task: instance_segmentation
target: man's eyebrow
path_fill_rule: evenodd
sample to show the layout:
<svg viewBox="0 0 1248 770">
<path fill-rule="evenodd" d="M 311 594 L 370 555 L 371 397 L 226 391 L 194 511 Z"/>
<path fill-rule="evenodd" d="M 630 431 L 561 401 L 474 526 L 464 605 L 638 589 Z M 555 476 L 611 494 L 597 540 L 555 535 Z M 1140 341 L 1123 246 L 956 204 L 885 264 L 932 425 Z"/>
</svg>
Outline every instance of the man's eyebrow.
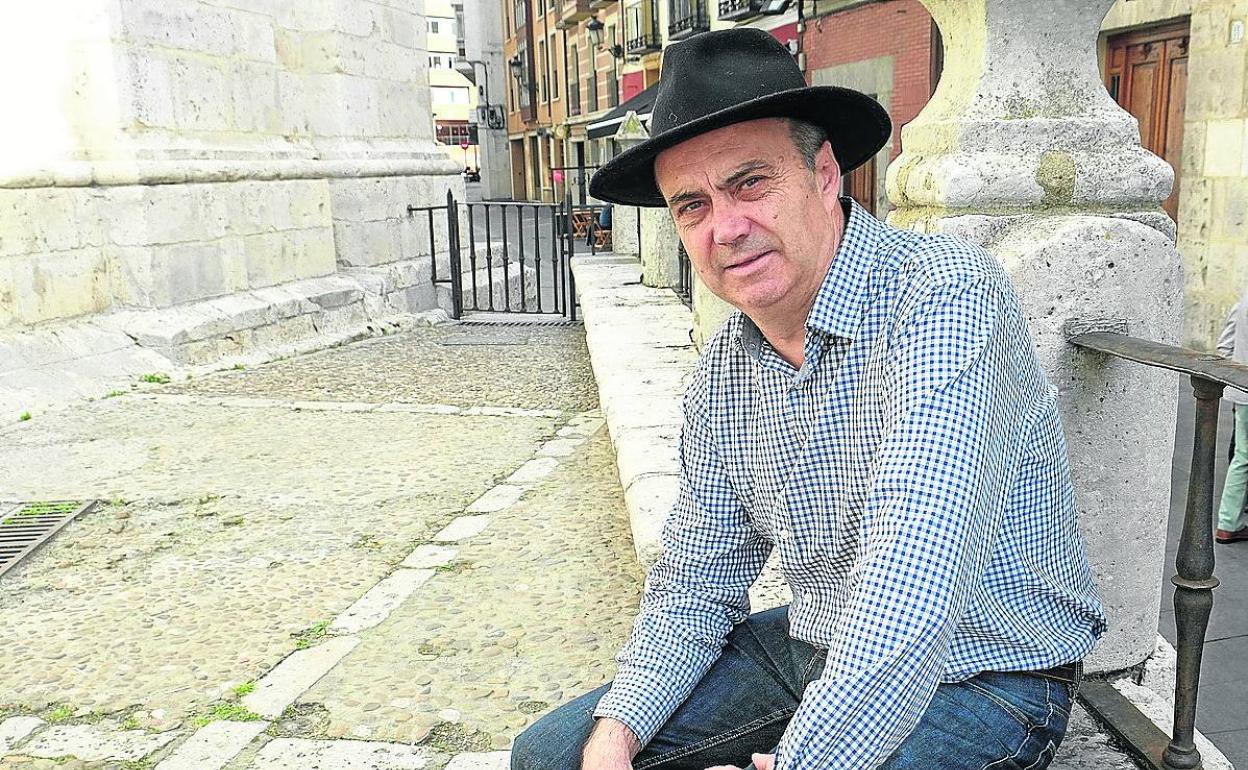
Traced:
<svg viewBox="0 0 1248 770">
<path fill-rule="evenodd" d="M 764 161 L 751 161 L 739 167 L 726 178 L 723 182 L 716 185 L 717 189 L 726 189 L 733 186 L 751 173 L 761 170 L 771 170 L 772 166 Z M 699 199 L 703 197 L 702 193 L 695 191 L 683 191 L 666 200 L 669 206 L 675 206 L 686 201 Z"/>
<path fill-rule="evenodd" d="M 669 198 L 667 202 L 669 206 L 674 206 L 687 201 L 699 199 L 703 197 L 701 193 L 694 191 L 683 191 Z"/>
<path fill-rule="evenodd" d="M 761 170 L 771 170 L 771 165 L 763 161 L 753 161 L 745 164 L 739 168 L 726 178 L 724 182 L 717 186 L 721 189 L 723 189 L 733 186 L 751 173 Z"/>
</svg>

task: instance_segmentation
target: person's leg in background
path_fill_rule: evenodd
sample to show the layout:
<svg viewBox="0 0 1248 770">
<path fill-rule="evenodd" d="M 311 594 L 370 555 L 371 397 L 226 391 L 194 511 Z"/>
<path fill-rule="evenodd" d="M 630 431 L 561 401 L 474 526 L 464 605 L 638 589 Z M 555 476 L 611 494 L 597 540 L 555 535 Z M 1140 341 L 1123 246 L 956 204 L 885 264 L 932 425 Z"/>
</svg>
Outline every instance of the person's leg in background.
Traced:
<svg viewBox="0 0 1248 770">
<path fill-rule="evenodd" d="M 1235 405 L 1234 410 L 1234 426 L 1235 450 L 1227 469 L 1219 510 L 1216 537 L 1219 543 L 1228 543 L 1248 539 L 1248 524 L 1244 519 L 1243 512 L 1248 484 L 1248 406 Z"/>
</svg>

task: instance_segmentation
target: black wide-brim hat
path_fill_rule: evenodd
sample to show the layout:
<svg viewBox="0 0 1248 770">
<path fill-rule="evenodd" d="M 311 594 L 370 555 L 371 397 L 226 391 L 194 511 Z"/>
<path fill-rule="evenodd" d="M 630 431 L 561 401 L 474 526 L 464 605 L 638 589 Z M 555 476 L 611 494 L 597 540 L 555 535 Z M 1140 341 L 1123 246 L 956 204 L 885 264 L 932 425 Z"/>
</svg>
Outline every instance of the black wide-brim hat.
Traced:
<svg viewBox="0 0 1248 770">
<path fill-rule="evenodd" d="M 654 207 L 667 205 L 654 177 L 654 160 L 659 153 L 695 136 L 733 124 L 763 118 L 793 118 L 824 128 L 843 174 L 867 162 L 887 143 L 892 131 L 888 113 L 873 98 L 852 89 L 829 86 L 808 86 L 790 51 L 768 32 L 753 28 L 736 28 L 704 33 L 664 49 L 661 80 L 650 120 L 651 138 L 613 158 L 596 172 L 590 181 L 590 194 L 595 198 L 621 204 Z"/>
</svg>

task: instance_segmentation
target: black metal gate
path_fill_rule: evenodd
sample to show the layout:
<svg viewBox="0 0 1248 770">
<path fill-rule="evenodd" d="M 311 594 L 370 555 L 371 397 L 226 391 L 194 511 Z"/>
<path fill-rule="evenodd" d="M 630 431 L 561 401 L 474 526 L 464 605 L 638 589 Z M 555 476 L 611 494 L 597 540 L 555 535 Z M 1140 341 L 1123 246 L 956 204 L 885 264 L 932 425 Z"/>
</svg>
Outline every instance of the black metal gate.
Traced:
<svg viewBox="0 0 1248 770">
<path fill-rule="evenodd" d="M 610 246 L 610 231 L 598 225 L 602 205 L 574 205 L 570 194 L 560 203 L 538 203 L 503 201 L 458 202 L 449 190 L 445 206 L 407 207 L 408 215 L 427 228 L 433 284 L 450 288 L 452 315 L 456 320 L 473 313 L 504 313 L 577 320 L 578 306 L 570 259 L 577 253 L 593 254 Z"/>
</svg>

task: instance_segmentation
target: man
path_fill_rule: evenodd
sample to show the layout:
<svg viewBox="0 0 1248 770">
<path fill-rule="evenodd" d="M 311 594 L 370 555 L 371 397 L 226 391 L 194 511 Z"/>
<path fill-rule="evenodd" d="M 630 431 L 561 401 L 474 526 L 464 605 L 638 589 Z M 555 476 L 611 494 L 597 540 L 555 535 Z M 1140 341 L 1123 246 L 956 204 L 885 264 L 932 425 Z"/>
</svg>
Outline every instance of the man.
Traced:
<svg viewBox="0 0 1248 770">
<path fill-rule="evenodd" d="M 1227 469 L 1219 509 L 1215 539 L 1220 545 L 1248 541 L 1248 518 L 1244 512 L 1248 488 L 1248 393 L 1232 388 L 1227 388 L 1223 397 L 1233 404 L 1234 423 L 1233 436 L 1233 454 Z M 1248 363 L 1248 290 L 1232 308 L 1217 342 L 1217 351 L 1223 356 L 1240 363 Z"/>
<path fill-rule="evenodd" d="M 888 227 L 839 194 L 841 175 L 879 152 L 892 130 L 884 110 L 863 94 L 839 88 L 808 86 L 785 48 L 759 29 L 705 33 L 666 49 L 650 140 L 606 163 L 590 184 L 594 197 L 630 205 L 667 205 L 694 267 L 709 289 L 739 309 L 707 343 L 684 401 L 680 493 L 663 531 L 664 553 L 648 574 L 640 611 L 613 683 L 559 708 L 517 738 L 511 765 L 517 770 L 627 770 L 755 766 L 783 770 L 1045 768 L 1064 735 L 1080 661 L 1104 631 L 1105 622 L 1076 525 L 1073 493 L 1054 391 L 1039 368 L 1020 305 L 1001 266 L 985 252 L 947 237 L 920 235 Z M 748 589 L 774 547 L 794 598 L 791 606 L 749 616 Z"/>
</svg>

